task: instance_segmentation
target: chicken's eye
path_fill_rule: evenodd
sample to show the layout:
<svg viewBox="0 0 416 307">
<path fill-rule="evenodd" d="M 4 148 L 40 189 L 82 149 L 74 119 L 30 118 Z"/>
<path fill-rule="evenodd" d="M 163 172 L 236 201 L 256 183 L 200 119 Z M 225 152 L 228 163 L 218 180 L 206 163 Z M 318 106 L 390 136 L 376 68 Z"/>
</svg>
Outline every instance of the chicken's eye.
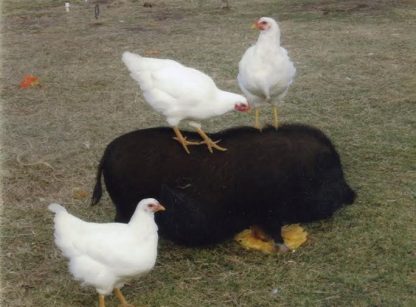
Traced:
<svg viewBox="0 0 416 307">
<path fill-rule="evenodd" d="M 156 205 L 152 204 L 149 204 L 148 207 L 150 208 L 152 208 Z"/>
<path fill-rule="evenodd" d="M 268 23 L 265 21 L 263 21 L 259 24 L 266 25 Z"/>
</svg>

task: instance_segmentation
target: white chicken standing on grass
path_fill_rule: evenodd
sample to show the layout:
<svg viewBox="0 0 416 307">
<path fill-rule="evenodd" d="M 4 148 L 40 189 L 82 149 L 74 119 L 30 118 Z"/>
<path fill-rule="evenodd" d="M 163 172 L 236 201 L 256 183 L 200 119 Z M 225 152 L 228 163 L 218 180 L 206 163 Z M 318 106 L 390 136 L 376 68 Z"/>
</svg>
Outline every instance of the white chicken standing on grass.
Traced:
<svg viewBox="0 0 416 307">
<path fill-rule="evenodd" d="M 274 19 L 267 17 L 262 17 L 253 25 L 261 31 L 256 44 L 247 49 L 239 63 L 239 73 L 237 78 L 240 87 L 250 103 L 255 109 L 255 127 L 260 130 L 259 119 L 259 107 L 267 103 L 273 105 L 274 121 L 274 126 L 278 128 L 278 119 L 277 106 L 281 104 L 296 73 L 296 70 L 287 53 L 286 49 L 280 46 L 280 29 L 277 23 Z"/>
<path fill-rule="evenodd" d="M 220 142 L 211 140 L 201 128 L 200 124 L 194 122 L 191 124 L 197 131 L 203 140 L 202 142 L 192 142 L 187 140 L 182 134 L 178 128 L 180 121 L 184 119 L 190 119 L 199 120 L 221 115 L 232 110 L 244 112 L 249 110 L 249 104 L 244 96 L 221 90 L 217 87 L 212 78 L 198 70 L 183 65 L 175 61 L 168 59 L 160 59 L 144 57 L 130 52 L 124 52 L 122 56 L 122 60 L 129 70 L 132 78 L 137 81 L 143 93 L 145 99 L 150 106 L 158 112 L 165 116 L 168 123 L 173 129 L 176 136 L 175 138 L 183 147 L 189 155 L 188 145 L 197 145 L 204 143 L 208 146 L 208 150 L 212 153 L 214 148 L 221 151 L 227 150 L 216 143 Z"/>
<path fill-rule="evenodd" d="M 129 223 L 94 223 L 86 222 L 68 213 L 66 209 L 60 205 L 54 203 L 49 205 L 48 209 L 56 214 L 54 219 L 55 227 L 55 242 L 65 257 L 69 258 L 69 270 L 76 280 L 80 280 L 83 285 L 94 286 L 99 294 L 99 307 L 105 307 L 104 295 L 108 295 L 113 291 L 124 307 L 133 306 L 127 303 L 120 289 L 128 279 L 148 273 L 154 267 L 157 255 L 158 233 L 158 228 L 154 220 L 154 213 L 165 209 L 158 201 L 152 198 L 140 200 Z"/>
</svg>

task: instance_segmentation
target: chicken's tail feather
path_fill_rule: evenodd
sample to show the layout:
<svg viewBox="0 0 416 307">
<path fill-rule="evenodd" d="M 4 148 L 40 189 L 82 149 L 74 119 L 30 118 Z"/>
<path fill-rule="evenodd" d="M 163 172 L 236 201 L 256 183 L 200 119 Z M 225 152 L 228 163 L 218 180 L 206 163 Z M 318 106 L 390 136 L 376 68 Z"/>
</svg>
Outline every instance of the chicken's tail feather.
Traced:
<svg viewBox="0 0 416 307">
<path fill-rule="evenodd" d="M 127 51 L 122 54 L 122 60 L 130 72 L 130 76 L 136 81 L 137 81 L 142 91 L 145 92 L 154 88 L 153 74 L 160 70 L 162 70 L 172 65 L 174 66 L 181 65 L 176 62 L 171 60 L 145 57 Z"/>
<path fill-rule="evenodd" d="M 63 212 L 67 212 L 67 211 L 64 207 L 59 204 L 55 203 L 51 203 L 48 207 L 48 209 L 52 212 L 56 213 Z"/>
<path fill-rule="evenodd" d="M 152 83 L 149 84 L 150 78 L 149 73 L 152 69 L 152 67 L 148 65 L 155 59 L 146 59 L 136 54 L 125 51 L 122 56 L 122 60 L 130 72 L 130 76 L 136 81 L 138 82 L 142 90 L 144 91 L 151 86 Z"/>
<path fill-rule="evenodd" d="M 122 54 L 122 60 L 123 62 L 127 67 L 130 71 L 139 70 L 141 70 L 142 69 L 141 65 L 142 63 L 141 59 L 143 59 L 143 57 L 137 54 L 135 54 L 127 51 Z"/>
<path fill-rule="evenodd" d="M 122 55 L 122 60 L 123 62 L 132 74 L 137 74 L 145 72 L 151 72 L 159 70 L 171 65 L 181 65 L 176 62 L 168 59 L 164 59 L 145 57 L 141 56 L 137 54 L 126 51 Z M 134 76 L 131 77 L 135 78 Z"/>
</svg>

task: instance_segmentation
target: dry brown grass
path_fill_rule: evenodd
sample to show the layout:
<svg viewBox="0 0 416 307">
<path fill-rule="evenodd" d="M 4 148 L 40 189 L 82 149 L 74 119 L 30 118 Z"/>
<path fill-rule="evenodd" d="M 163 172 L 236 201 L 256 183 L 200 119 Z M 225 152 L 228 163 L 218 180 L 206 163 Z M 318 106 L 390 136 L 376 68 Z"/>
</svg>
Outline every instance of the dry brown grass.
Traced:
<svg viewBox="0 0 416 307">
<path fill-rule="evenodd" d="M 137 304 L 152 306 L 334 306 L 381 306 L 416 305 L 415 155 L 416 52 L 415 8 L 410 1 L 312 1 L 231 1 L 232 10 L 220 10 L 220 1 L 155 1 L 152 9 L 143 8 L 142 1 L 104 1 L 99 20 L 95 20 L 93 6 L 82 1 L 72 1 L 71 13 L 65 13 L 62 2 L 49 0 L 31 1 L 7 1 L 2 4 L 2 166 L 3 208 L 1 226 L 2 306 L 90 306 L 96 304 L 94 290 L 81 287 L 69 277 L 66 264 L 52 244 L 52 217 L 45 207 L 51 202 L 61 202 L 74 214 L 92 221 L 110 221 L 115 211 L 107 197 L 100 206 L 90 208 L 83 192 L 89 193 L 94 183 L 96 166 L 106 144 L 119 135 L 134 129 L 161 125 L 165 122 L 145 104 L 119 58 L 124 50 L 142 53 L 160 52 L 160 57 L 172 58 L 209 73 L 221 87 L 236 91 L 237 64 L 244 50 L 256 39 L 257 33 L 249 29 L 250 23 L 257 17 L 267 15 L 279 18 L 283 43 L 296 63 L 298 75 L 281 112 L 284 120 L 308 123 L 320 127 L 334 140 L 341 154 L 349 181 L 359 194 L 358 202 L 327 221 L 306 226 L 312 237 L 308 245 L 293 254 L 266 256 L 244 251 L 232 242 L 208 249 L 186 249 L 162 240 L 158 263 L 153 273 L 124 287 L 126 296 Z M 204 121 L 204 126 L 210 130 L 251 123 L 251 117 L 228 113 L 225 117 Z M 40 77 L 42 87 L 24 90 L 17 87 L 26 72 Z M 263 112 L 263 121 L 270 120 L 270 112 Z M 109 298 L 109 306 L 115 305 L 115 298 Z"/>
</svg>

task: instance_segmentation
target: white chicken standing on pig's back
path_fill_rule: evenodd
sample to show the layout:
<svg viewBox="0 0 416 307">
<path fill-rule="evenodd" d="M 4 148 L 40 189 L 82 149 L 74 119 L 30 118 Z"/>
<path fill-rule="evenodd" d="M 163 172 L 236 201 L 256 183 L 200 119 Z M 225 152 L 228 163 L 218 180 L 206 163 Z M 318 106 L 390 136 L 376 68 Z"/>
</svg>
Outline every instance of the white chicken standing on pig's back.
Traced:
<svg viewBox="0 0 416 307">
<path fill-rule="evenodd" d="M 183 136 L 178 127 L 179 123 L 184 119 L 190 119 L 199 120 L 222 115 L 230 111 L 234 110 L 242 112 L 248 111 L 249 106 L 245 97 L 241 95 L 221 90 L 216 85 L 212 78 L 200 71 L 183 65 L 178 62 L 168 59 L 161 59 L 144 57 L 130 52 L 123 52 L 122 60 L 129 70 L 132 78 L 137 81 L 143 93 L 144 98 L 149 105 L 158 112 L 165 116 L 168 123 L 173 129 L 176 136 L 174 139 L 178 141 L 183 147 L 185 151 L 189 154 L 188 145 L 198 145 L 202 143 L 206 144 L 211 154 L 214 148 L 223 152 L 227 149 L 216 144 L 220 141 L 213 141 L 209 137 L 202 129 L 200 124 L 196 122 L 190 123 L 201 137 L 203 142 L 197 142 L 189 141 Z"/>
<path fill-rule="evenodd" d="M 54 223 L 55 229 L 54 235 L 56 244 L 62 252 L 69 260 L 69 270 L 76 280 L 80 280 L 83 285 L 94 286 L 99 294 L 99 307 L 105 307 L 104 296 L 110 294 L 113 290 L 123 306 L 132 306 L 127 303 L 120 289 L 128 279 L 148 273 L 154 267 L 157 255 L 158 233 L 158 228 L 154 220 L 154 213 L 165 209 L 158 201 L 152 198 L 140 201 L 129 223 L 92 223 L 84 221 L 68 213 L 66 209 L 58 204 L 50 204 L 48 209 L 55 213 Z"/>
<path fill-rule="evenodd" d="M 267 17 L 261 17 L 254 25 L 261 32 L 256 44 L 247 49 L 239 63 L 239 73 L 237 78 L 240 87 L 251 105 L 256 108 L 256 117 L 255 124 L 256 128 L 260 129 L 259 120 L 259 111 L 258 107 L 267 103 L 272 104 L 274 113 L 274 126 L 278 126 L 277 106 L 281 104 L 296 73 L 296 70 L 287 53 L 286 49 L 280 46 L 280 29 L 277 23 L 274 19 Z"/>
</svg>

